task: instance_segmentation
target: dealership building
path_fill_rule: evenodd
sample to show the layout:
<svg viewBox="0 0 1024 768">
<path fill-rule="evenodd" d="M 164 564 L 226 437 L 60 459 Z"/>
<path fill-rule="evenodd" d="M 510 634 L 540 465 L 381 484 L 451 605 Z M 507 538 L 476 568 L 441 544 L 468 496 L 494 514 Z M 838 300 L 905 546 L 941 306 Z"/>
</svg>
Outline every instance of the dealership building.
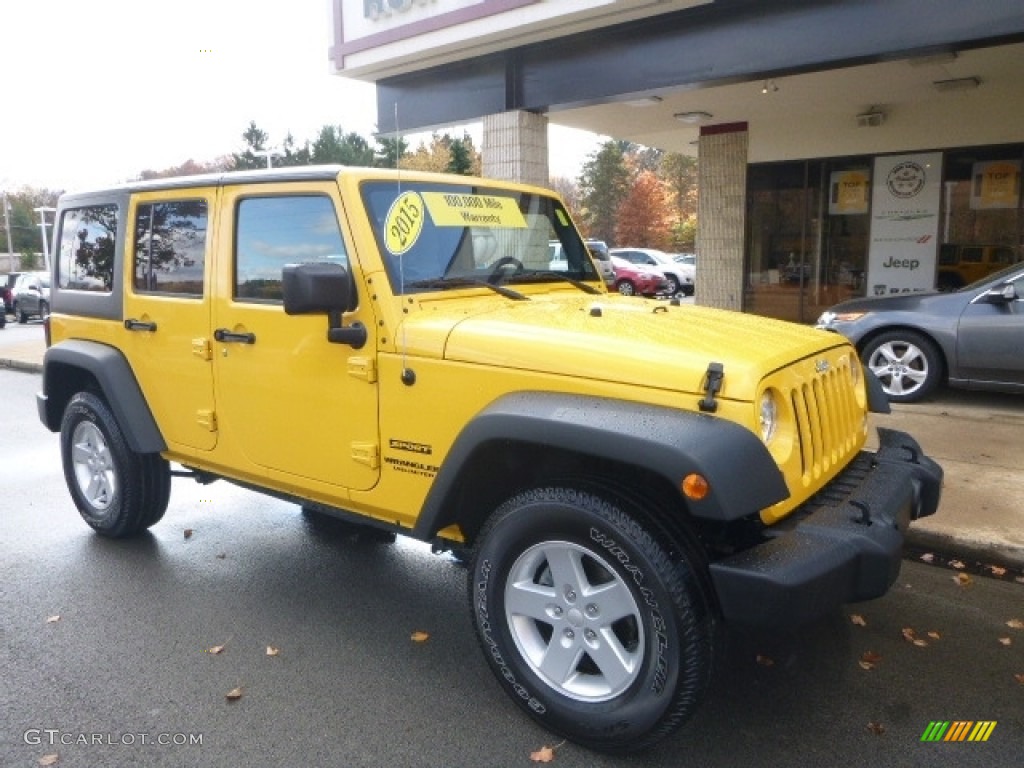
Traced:
<svg viewBox="0 0 1024 768">
<path fill-rule="evenodd" d="M 702 303 L 809 323 L 825 308 L 845 298 L 935 288 L 941 263 L 984 260 L 1015 261 L 1024 258 L 1021 164 L 1024 159 L 1024 6 L 1020 0 L 672 0 L 333 0 L 331 61 L 337 74 L 376 83 L 379 130 L 404 133 L 481 120 L 484 175 L 548 185 L 548 124 L 574 127 L 670 152 L 697 155 L 699 180 L 697 301 Z"/>
</svg>

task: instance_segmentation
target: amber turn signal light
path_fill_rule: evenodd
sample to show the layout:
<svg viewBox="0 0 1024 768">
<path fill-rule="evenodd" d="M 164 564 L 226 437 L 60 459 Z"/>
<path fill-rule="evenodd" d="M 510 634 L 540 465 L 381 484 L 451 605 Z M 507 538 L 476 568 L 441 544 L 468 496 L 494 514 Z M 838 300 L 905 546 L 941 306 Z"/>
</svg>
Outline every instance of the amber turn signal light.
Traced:
<svg viewBox="0 0 1024 768">
<path fill-rule="evenodd" d="M 684 478 L 681 485 L 681 490 L 686 497 L 693 500 L 700 500 L 706 497 L 710 489 L 708 481 L 701 475 L 696 473 L 691 473 Z"/>
</svg>

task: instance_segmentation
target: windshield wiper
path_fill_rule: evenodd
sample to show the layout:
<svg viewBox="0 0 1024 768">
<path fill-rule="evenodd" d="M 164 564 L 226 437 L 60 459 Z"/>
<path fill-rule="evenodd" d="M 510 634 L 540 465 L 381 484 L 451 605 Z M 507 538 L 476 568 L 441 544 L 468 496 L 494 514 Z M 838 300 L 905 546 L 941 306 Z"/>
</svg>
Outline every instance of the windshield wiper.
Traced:
<svg viewBox="0 0 1024 768">
<path fill-rule="evenodd" d="M 519 273 L 511 273 L 506 279 L 513 282 L 545 282 L 562 281 L 567 282 L 587 293 L 594 294 L 601 294 L 600 290 L 589 284 L 576 279 L 557 271 L 530 271 Z"/>
<path fill-rule="evenodd" d="M 439 277 L 437 278 L 418 280 L 407 284 L 409 287 L 431 289 L 431 288 L 444 290 L 453 288 L 472 287 L 484 287 L 513 300 L 529 300 L 527 296 L 504 286 L 492 284 L 484 280 L 464 277 Z"/>
</svg>

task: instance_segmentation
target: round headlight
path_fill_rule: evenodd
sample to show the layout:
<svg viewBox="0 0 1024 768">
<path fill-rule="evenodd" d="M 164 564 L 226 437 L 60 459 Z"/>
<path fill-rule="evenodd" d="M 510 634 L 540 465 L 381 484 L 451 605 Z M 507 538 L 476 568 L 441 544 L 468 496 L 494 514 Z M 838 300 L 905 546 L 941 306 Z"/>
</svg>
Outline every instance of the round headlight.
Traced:
<svg viewBox="0 0 1024 768">
<path fill-rule="evenodd" d="M 766 445 L 770 443 L 775 434 L 778 421 L 778 407 L 775 396 L 772 390 L 766 390 L 761 396 L 759 412 L 759 423 L 762 440 Z"/>
</svg>

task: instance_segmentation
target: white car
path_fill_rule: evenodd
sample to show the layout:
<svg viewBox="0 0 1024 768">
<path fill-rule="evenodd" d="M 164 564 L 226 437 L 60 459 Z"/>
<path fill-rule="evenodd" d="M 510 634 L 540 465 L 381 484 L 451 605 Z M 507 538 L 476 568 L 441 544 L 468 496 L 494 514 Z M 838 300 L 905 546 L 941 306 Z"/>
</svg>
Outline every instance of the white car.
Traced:
<svg viewBox="0 0 1024 768">
<path fill-rule="evenodd" d="M 610 255 L 629 261 L 634 264 L 648 266 L 658 271 L 664 276 L 666 283 L 666 292 L 670 295 L 682 294 L 687 296 L 694 295 L 694 280 L 695 268 L 675 261 L 670 255 L 661 250 L 648 248 L 631 248 L 614 248 L 610 250 Z"/>
</svg>

